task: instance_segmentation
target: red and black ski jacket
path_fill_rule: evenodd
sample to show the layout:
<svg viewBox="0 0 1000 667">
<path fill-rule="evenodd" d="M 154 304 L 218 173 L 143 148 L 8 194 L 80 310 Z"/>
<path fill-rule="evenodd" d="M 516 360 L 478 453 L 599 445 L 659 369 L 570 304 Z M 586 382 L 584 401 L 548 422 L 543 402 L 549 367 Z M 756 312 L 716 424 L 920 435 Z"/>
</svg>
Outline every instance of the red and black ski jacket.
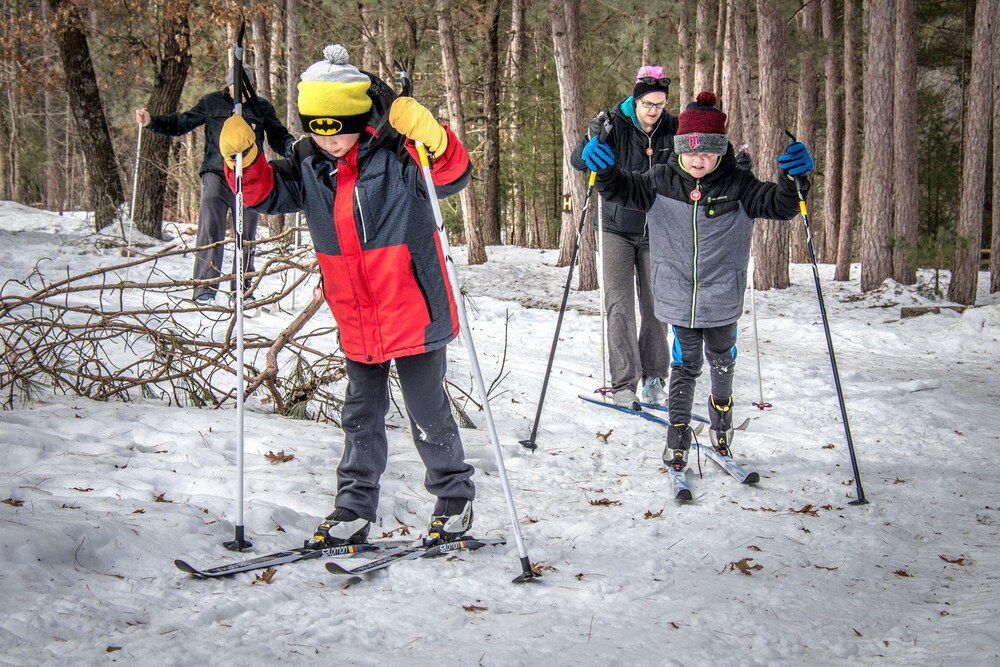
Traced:
<svg viewBox="0 0 1000 667">
<path fill-rule="evenodd" d="M 307 138 L 298 141 L 289 159 L 270 162 L 258 158 L 244 169 L 243 192 L 245 204 L 267 215 L 304 211 L 321 270 L 325 297 L 339 327 L 341 347 L 348 358 L 363 363 L 381 363 L 393 358 L 418 354 L 446 346 L 459 332 L 459 320 L 431 205 L 413 142 L 388 131 L 379 140 L 370 126 L 347 155 L 336 159 Z M 432 176 L 438 197 L 453 195 L 466 187 L 472 170 L 468 154 L 455 135 L 447 127 L 448 149 L 433 161 Z M 235 176 L 227 166 L 225 175 L 235 190 Z"/>
</svg>

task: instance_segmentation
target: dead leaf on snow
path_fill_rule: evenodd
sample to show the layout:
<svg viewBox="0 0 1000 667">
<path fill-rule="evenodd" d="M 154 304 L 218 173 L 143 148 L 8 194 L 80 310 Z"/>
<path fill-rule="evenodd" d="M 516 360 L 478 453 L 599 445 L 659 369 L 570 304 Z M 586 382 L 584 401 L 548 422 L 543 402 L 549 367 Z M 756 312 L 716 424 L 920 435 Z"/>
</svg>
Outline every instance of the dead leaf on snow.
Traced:
<svg viewBox="0 0 1000 667">
<path fill-rule="evenodd" d="M 255 575 L 255 581 L 252 583 L 256 584 L 258 582 L 266 584 L 270 584 L 273 578 L 277 572 L 277 569 L 273 567 L 269 567 L 259 574 Z"/>
<path fill-rule="evenodd" d="M 971 563 L 971 561 L 968 561 L 965 557 L 951 558 L 939 553 L 939 558 L 944 561 L 951 564 L 966 565 Z"/>
<path fill-rule="evenodd" d="M 613 501 L 606 498 L 600 498 L 602 499 L 588 501 L 591 506 L 603 506 L 619 505 L 623 504 L 619 501 Z"/>
<path fill-rule="evenodd" d="M 165 492 L 159 495 L 154 497 L 154 502 L 165 503 L 172 503 L 173 501 L 165 499 Z"/>
<path fill-rule="evenodd" d="M 755 559 L 749 558 L 745 558 L 739 561 L 731 562 L 728 567 L 730 571 L 739 570 L 744 575 L 751 576 L 753 571 L 759 571 L 763 569 L 763 566 L 759 564 L 751 565 L 749 564 Z"/>
<path fill-rule="evenodd" d="M 482 607 L 475 605 L 463 605 L 463 609 L 467 612 L 474 613 L 481 613 L 487 611 L 487 607 Z"/>
<path fill-rule="evenodd" d="M 21 507 L 24 505 L 24 501 L 12 499 L 13 498 L 7 498 L 0 502 L 9 505 L 13 507 Z"/>
<path fill-rule="evenodd" d="M 912 577 L 912 575 L 906 571 L 901 569 L 894 571 L 894 575 L 895 574 L 900 577 Z"/>
<path fill-rule="evenodd" d="M 290 454 L 285 454 L 284 450 L 280 450 L 277 454 L 269 450 L 265 456 L 265 457 L 271 464 L 282 463 L 294 460 L 294 455 Z"/>
</svg>

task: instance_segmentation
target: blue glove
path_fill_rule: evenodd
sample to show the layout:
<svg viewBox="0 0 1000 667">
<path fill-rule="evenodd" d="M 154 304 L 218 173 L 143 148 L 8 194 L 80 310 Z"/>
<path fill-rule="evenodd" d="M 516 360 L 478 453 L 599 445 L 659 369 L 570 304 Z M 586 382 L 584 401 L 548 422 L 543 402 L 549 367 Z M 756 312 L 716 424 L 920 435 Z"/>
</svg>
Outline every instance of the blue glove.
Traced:
<svg viewBox="0 0 1000 667">
<path fill-rule="evenodd" d="M 610 167 L 616 162 L 613 153 L 607 144 L 600 142 L 600 138 L 596 136 L 591 138 L 582 151 L 582 158 L 590 170 L 596 172 Z"/>
<path fill-rule="evenodd" d="M 784 154 L 778 157 L 779 166 L 787 173 L 793 176 L 798 176 L 806 173 L 814 169 L 814 162 L 808 150 L 804 144 L 800 142 L 791 142 L 787 148 Z"/>
</svg>

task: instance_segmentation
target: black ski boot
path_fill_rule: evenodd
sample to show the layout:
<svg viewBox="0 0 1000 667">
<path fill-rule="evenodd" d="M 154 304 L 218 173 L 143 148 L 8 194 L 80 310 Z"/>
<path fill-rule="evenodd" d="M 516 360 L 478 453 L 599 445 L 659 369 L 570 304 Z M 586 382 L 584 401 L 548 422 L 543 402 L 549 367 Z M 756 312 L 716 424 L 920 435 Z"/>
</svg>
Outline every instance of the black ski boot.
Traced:
<svg viewBox="0 0 1000 667">
<path fill-rule="evenodd" d="M 428 528 L 428 533 L 425 543 L 432 544 L 457 540 L 467 533 L 471 528 L 473 517 L 472 501 L 461 498 L 451 498 L 439 497 L 436 502 L 433 515 Z"/>
<path fill-rule="evenodd" d="M 353 511 L 346 509 L 336 509 L 316 529 L 312 538 L 305 540 L 304 549 L 314 550 L 351 544 L 359 544 L 367 542 L 371 522 L 357 516 Z"/>
<path fill-rule="evenodd" d="M 687 466 L 688 453 L 692 442 L 692 431 L 688 423 L 676 423 L 667 428 L 667 443 L 662 456 L 664 463 L 669 467 L 678 472 L 682 472 Z"/>
<path fill-rule="evenodd" d="M 714 395 L 710 395 L 708 403 L 710 419 L 710 434 L 713 446 L 722 456 L 731 456 L 730 447 L 734 433 L 733 424 L 733 400 L 731 396 L 719 401 Z"/>
</svg>

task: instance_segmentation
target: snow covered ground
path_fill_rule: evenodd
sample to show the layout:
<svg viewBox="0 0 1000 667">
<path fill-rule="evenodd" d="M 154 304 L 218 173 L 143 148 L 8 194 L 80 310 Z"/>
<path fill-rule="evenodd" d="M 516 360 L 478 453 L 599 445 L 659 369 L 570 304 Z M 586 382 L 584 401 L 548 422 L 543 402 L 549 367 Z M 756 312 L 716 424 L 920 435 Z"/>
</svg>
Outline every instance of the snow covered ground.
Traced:
<svg viewBox="0 0 1000 667">
<path fill-rule="evenodd" d="M 517 444 L 531 432 L 556 318 L 567 271 L 554 266 L 556 252 L 495 247 L 486 266 L 466 267 L 461 247 L 455 250 L 486 385 L 501 375 L 492 408 L 529 557 L 544 573 L 534 585 L 513 585 L 521 569 L 483 412 L 470 412 L 479 429 L 463 431 L 468 456 L 477 469 L 476 535 L 507 537 L 508 545 L 446 559 L 405 562 L 362 581 L 327 574 L 321 559 L 280 568 L 267 584 L 250 572 L 227 579 L 195 580 L 172 566 L 178 556 L 207 567 L 244 558 L 221 547 L 233 537 L 237 495 L 235 411 L 169 407 L 151 400 L 105 403 L 53 394 L 0 413 L 0 665 L 267 665 L 271 664 L 458 665 L 1000 665 L 1000 509 L 998 452 L 1000 299 L 982 289 L 978 308 L 900 319 L 900 306 L 939 303 L 923 290 L 888 283 L 875 293 L 860 295 L 857 281 L 834 283 L 831 265 L 820 269 L 867 506 L 849 505 L 857 494 L 809 265 L 793 265 L 791 289 L 756 293 L 763 398 L 774 408 L 761 413 L 751 316 L 741 319 L 736 388 L 738 416 L 753 420 L 736 442 L 736 456 L 762 473 L 758 487 L 741 486 L 708 460 L 689 475 L 696 500 L 684 506 L 671 500 L 661 455 L 665 435 L 656 424 L 577 400 L 602 384 L 597 293 L 571 293 L 533 454 Z M 245 524 L 255 555 L 299 545 L 331 507 L 343 434 L 333 425 L 276 417 L 254 395 L 246 412 Z M 81 272 L 121 258 L 101 253 L 85 222 L 1 202 L 0 263 L 3 279 L 23 279 L 41 256 L 49 276 Z M 404 417 L 393 411 L 389 470 L 383 480 L 378 533 L 423 532 L 432 504 Z M 450 379 L 471 392 L 473 385 L 464 344 L 450 346 Z M 246 321 L 250 332 L 275 333 L 293 317 L 279 312 Z M 164 266 L 180 279 L 190 274 L 190 258 L 177 258 Z M 695 412 L 705 414 L 706 383 L 700 383 Z M 270 463 L 266 454 L 282 450 L 294 459 Z M 333 323 L 325 307 L 316 324 Z"/>
</svg>

